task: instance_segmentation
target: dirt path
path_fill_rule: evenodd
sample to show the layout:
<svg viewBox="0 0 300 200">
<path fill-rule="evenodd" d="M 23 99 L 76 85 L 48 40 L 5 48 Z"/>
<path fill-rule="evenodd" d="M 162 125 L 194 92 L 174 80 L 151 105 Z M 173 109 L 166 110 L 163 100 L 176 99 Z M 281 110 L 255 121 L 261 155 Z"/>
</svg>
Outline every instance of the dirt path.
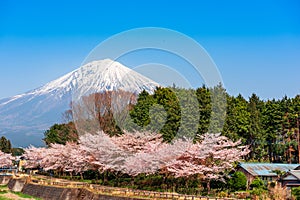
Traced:
<svg viewBox="0 0 300 200">
<path fill-rule="evenodd" d="M 8 200 L 34 200 L 37 198 L 25 198 L 21 197 L 16 194 L 12 193 L 6 186 L 5 188 L 1 188 L 0 191 L 1 191 L 0 196 L 0 197 L 4 198 Z"/>
<path fill-rule="evenodd" d="M 8 192 L 9 193 L 1 194 L 0 197 L 3 197 L 14 200 L 34 200 L 34 198 L 23 198 L 18 196 L 18 195 Z"/>
</svg>

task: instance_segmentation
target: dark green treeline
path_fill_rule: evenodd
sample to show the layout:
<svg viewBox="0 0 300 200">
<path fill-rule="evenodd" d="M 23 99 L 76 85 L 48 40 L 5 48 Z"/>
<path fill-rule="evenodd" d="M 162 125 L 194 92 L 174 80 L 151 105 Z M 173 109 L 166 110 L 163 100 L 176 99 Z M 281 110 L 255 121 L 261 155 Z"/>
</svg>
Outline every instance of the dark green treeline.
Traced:
<svg viewBox="0 0 300 200">
<path fill-rule="evenodd" d="M 246 160 L 292 163 L 298 163 L 298 144 L 297 140 L 298 126 L 297 122 L 300 115 L 300 94 L 293 98 L 284 97 L 278 100 L 273 99 L 263 101 L 254 93 L 247 100 L 241 95 L 235 96 L 230 96 L 222 86 L 219 85 L 210 89 L 204 86 L 197 89 L 185 89 L 173 87 L 167 88 L 157 88 L 153 94 L 149 94 L 145 91 L 139 94 L 137 102 L 130 112 L 132 122 L 128 124 L 127 129 L 137 129 L 160 132 L 163 136 L 164 140 L 170 142 L 175 136 L 196 137 L 204 133 L 209 132 L 213 133 L 220 132 L 224 135 L 235 141 L 242 140 L 243 144 L 249 145 L 251 152 Z"/>
</svg>

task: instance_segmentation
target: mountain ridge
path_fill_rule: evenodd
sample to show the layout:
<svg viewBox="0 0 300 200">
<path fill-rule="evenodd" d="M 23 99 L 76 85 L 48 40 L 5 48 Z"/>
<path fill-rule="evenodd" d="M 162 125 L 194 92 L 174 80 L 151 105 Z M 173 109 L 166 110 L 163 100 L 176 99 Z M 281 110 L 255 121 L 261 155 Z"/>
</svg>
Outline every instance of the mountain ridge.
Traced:
<svg viewBox="0 0 300 200">
<path fill-rule="evenodd" d="M 106 58 L 105 60 L 93 61 L 84 65 L 79 68 L 60 77 L 42 86 L 22 94 L 19 94 L 9 98 L 0 99 L 0 134 L 5 136 L 11 140 L 14 146 L 27 146 L 31 144 L 38 146 L 43 146 L 42 142 L 43 132 L 55 123 L 60 123 L 62 113 L 69 108 L 72 98 L 88 94 L 88 93 L 105 91 L 120 90 L 128 91 L 138 93 L 144 90 L 152 93 L 159 84 L 144 76 L 130 69 L 118 62 Z M 24 143 L 23 137 L 29 137 L 28 142 Z M 40 138 L 40 141 L 36 141 L 36 138 Z M 34 138 L 31 141 L 30 137 Z"/>
</svg>

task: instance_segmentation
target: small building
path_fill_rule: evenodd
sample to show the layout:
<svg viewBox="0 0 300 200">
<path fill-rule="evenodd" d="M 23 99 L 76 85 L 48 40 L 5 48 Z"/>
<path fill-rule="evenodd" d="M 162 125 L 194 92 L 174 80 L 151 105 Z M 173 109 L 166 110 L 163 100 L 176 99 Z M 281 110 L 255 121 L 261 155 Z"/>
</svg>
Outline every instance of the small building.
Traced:
<svg viewBox="0 0 300 200">
<path fill-rule="evenodd" d="M 300 166 L 300 164 L 292 164 L 274 163 L 239 163 L 237 170 L 243 172 L 246 176 L 248 185 L 257 177 L 261 179 L 266 182 L 270 182 L 277 181 L 279 177 L 275 172 L 276 171 L 284 172 L 285 173 L 289 171 L 293 170 Z"/>
<path fill-rule="evenodd" d="M 292 170 L 288 172 L 283 176 L 281 178 L 281 180 L 280 180 L 283 187 L 287 187 L 290 188 L 295 187 L 299 187 L 300 185 L 300 170 Z"/>
</svg>

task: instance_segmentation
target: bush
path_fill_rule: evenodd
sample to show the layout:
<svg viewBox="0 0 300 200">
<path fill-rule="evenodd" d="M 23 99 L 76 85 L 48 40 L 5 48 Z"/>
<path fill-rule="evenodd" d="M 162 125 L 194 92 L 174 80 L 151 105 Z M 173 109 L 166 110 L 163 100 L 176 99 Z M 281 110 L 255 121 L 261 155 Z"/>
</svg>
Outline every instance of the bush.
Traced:
<svg viewBox="0 0 300 200">
<path fill-rule="evenodd" d="M 288 199 L 288 193 L 286 188 L 282 188 L 281 186 L 277 185 L 276 184 L 273 188 L 269 188 L 269 195 L 271 199 L 280 200 L 284 200 Z"/>
<path fill-rule="evenodd" d="M 228 197 L 228 193 L 224 191 L 222 191 L 218 193 L 218 197 L 224 198 Z"/>
<path fill-rule="evenodd" d="M 229 181 L 228 180 L 229 186 L 231 191 L 234 191 L 245 190 L 247 186 L 247 179 L 244 173 L 238 171 L 234 173 Z"/>
<path fill-rule="evenodd" d="M 251 188 L 253 189 L 257 188 L 255 189 L 265 189 L 265 185 L 263 181 L 259 178 L 255 178 L 257 179 L 254 179 L 250 185 Z"/>
<path fill-rule="evenodd" d="M 300 187 L 295 187 L 297 188 L 292 188 L 292 194 L 295 198 L 296 200 L 300 200 Z"/>
<path fill-rule="evenodd" d="M 265 190 L 261 188 L 253 188 L 255 189 L 251 190 L 250 194 L 256 196 L 260 196 L 266 193 L 266 190 Z"/>
</svg>

